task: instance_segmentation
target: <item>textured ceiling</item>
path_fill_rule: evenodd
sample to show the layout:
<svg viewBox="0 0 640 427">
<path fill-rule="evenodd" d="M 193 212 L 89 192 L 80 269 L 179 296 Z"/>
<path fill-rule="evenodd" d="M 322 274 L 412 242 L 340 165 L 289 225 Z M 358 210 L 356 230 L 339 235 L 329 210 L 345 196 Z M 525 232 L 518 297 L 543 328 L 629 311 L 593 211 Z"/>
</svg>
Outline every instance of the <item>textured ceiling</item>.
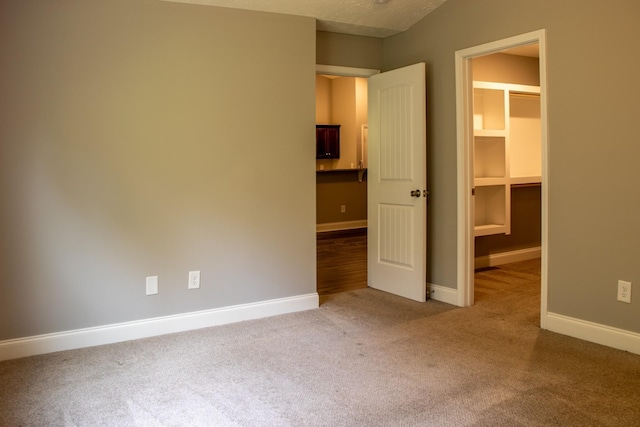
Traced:
<svg viewBox="0 0 640 427">
<path fill-rule="evenodd" d="M 376 4 L 371 0 L 163 0 L 176 2 L 235 8 L 313 17 L 317 19 L 317 30 L 377 37 L 386 37 L 406 30 L 447 0 L 389 0 L 387 4 Z"/>
</svg>

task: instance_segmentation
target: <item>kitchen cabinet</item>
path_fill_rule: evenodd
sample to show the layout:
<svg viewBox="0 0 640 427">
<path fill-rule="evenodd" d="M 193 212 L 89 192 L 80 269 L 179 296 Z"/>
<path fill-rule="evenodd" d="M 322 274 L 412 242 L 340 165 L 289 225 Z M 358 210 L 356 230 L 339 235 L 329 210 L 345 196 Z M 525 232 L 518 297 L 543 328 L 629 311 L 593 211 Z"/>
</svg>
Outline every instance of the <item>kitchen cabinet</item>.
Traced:
<svg viewBox="0 0 640 427">
<path fill-rule="evenodd" d="M 316 159 L 338 159 L 340 156 L 340 125 L 316 125 Z"/>
</svg>

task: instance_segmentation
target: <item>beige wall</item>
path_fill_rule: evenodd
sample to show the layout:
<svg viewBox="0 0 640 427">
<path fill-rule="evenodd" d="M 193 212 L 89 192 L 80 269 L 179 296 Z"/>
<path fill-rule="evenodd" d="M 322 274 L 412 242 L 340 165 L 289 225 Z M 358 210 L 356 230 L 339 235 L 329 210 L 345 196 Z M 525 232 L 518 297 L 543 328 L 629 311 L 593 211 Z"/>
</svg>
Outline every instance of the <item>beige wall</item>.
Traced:
<svg viewBox="0 0 640 427">
<path fill-rule="evenodd" d="M 323 224 L 353 221 L 361 221 L 367 219 L 367 190 L 366 175 L 363 182 L 359 182 L 357 172 L 343 171 L 345 172 L 317 172 L 316 198 L 317 210 L 317 224 Z M 346 206 L 346 212 L 342 213 L 341 208 L 342 204 Z"/>
<path fill-rule="evenodd" d="M 0 267 L 0 340 L 43 334 L 313 293 L 316 289 L 315 250 L 315 197 L 314 146 L 315 20 L 308 18 L 145 0 L 11 0 L 0 3 Z M 145 276 L 159 275 L 159 295 L 145 297 Z M 187 291 L 187 275 L 189 270 L 201 270 L 201 290 Z"/>
<path fill-rule="evenodd" d="M 478 57 L 472 60 L 472 64 L 473 80 L 480 81 L 497 82 L 536 86 L 540 86 L 539 62 L 538 58 L 526 57 L 500 53 Z"/>
<path fill-rule="evenodd" d="M 362 151 L 362 144 L 367 142 L 362 140 L 362 126 L 368 123 L 368 79 L 364 78 L 355 78 L 356 88 L 356 147 L 357 151 L 356 156 L 358 163 L 355 164 L 359 166 L 362 160 L 362 164 L 365 168 L 368 164 L 367 147 L 364 147 L 364 154 Z"/>
<path fill-rule="evenodd" d="M 316 104 L 315 102 L 316 109 L 316 124 L 330 124 L 331 120 L 332 93 L 331 86 L 331 79 L 320 75 L 316 75 Z"/>
<path fill-rule="evenodd" d="M 356 93 L 355 78 L 347 77 L 333 79 L 332 84 L 332 97 L 333 101 L 332 110 L 332 123 L 341 125 L 340 130 L 340 158 L 333 161 L 333 168 L 340 169 L 349 169 L 351 164 L 356 164 Z"/>
<path fill-rule="evenodd" d="M 429 266 L 428 281 L 455 289 L 457 280 L 457 204 L 456 121 L 454 52 L 458 50 L 540 29 L 547 30 L 548 53 L 547 57 L 549 116 L 549 311 L 640 333 L 640 297 L 627 304 L 616 302 L 617 279 L 640 283 L 640 247 L 638 241 L 640 226 L 636 218 L 640 203 L 635 187 L 640 178 L 637 120 L 640 115 L 640 87 L 637 76 L 640 58 L 634 54 L 640 34 L 637 18 L 640 14 L 640 2 L 626 0 L 601 1 L 507 0 L 449 0 L 407 32 L 384 40 L 383 57 L 386 70 L 421 61 L 427 62 L 428 118 L 428 158 L 430 197 L 428 234 Z"/>
<path fill-rule="evenodd" d="M 316 38 L 316 58 L 317 64 L 341 66 L 374 69 L 379 70 L 382 66 L 382 52 L 383 40 L 379 38 L 350 35 L 318 31 Z"/>
</svg>

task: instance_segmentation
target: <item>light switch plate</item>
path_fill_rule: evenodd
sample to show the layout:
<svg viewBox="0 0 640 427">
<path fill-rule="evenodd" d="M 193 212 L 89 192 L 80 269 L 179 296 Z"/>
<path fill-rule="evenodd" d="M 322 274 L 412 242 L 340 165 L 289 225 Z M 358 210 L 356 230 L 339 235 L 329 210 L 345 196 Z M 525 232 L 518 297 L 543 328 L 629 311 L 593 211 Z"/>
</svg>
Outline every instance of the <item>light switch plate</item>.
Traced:
<svg viewBox="0 0 640 427">
<path fill-rule="evenodd" d="M 191 271 L 189 272 L 188 285 L 188 289 L 196 289 L 200 288 L 200 271 Z"/>
<path fill-rule="evenodd" d="M 150 276 L 146 278 L 146 295 L 153 295 L 158 294 L 158 276 Z"/>
</svg>

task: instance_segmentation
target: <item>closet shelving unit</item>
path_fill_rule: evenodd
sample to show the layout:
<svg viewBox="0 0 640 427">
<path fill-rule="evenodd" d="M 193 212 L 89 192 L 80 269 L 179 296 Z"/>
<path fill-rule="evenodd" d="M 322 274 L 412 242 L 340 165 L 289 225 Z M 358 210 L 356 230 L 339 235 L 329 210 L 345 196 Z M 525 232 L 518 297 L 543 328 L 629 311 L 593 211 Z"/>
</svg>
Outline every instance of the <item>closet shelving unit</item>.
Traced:
<svg viewBox="0 0 640 427">
<path fill-rule="evenodd" d="M 499 234 L 511 234 L 511 187 L 529 185 L 541 185 L 541 138 L 540 115 L 540 87 L 534 86 L 474 81 L 474 150 L 475 236 Z"/>
</svg>

